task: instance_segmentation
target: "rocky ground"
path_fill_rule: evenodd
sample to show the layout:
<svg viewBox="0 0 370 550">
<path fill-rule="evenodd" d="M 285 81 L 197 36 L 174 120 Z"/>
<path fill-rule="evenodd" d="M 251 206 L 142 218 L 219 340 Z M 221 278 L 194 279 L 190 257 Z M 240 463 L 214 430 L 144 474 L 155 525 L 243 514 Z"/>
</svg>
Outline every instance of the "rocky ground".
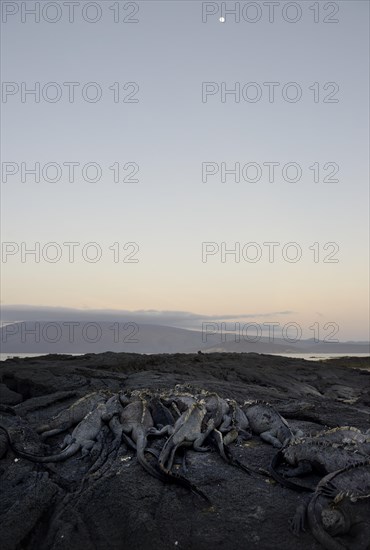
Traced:
<svg viewBox="0 0 370 550">
<path fill-rule="evenodd" d="M 38 465 L 18 457 L 6 447 L 6 440 L 0 438 L 0 486 L 0 519 L 1 523 L 0 544 L 2 550 L 149 549 L 171 549 L 284 550 L 321 548 L 309 531 L 297 538 L 288 530 L 288 522 L 305 496 L 279 486 L 266 475 L 249 475 L 222 461 L 217 453 L 188 452 L 188 478 L 210 497 L 213 506 L 209 507 L 200 499 L 181 487 L 163 484 L 143 471 L 132 452 L 122 445 L 117 454 L 110 453 L 110 433 L 104 429 L 90 456 L 79 461 L 78 454 L 64 462 Z M 366 431 L 370 426 L 370 374 L 368 358 L 347 358 L 322 362 L 254 354 L 193 354 L 145 355 L 105 353 L 78 357 L 57 355 L 35 358 L 7 360 L 0 365 L 0 404 L 12 406 L 17 415 L 9 414 L 4 406 L 0 412 L 0 424 L 8 428 L 16 445 L 37 455 L 56 453 L 63 436 L 47 439 L 48 447 L 42 443 L 35 428 L 82 396 L 96 389 L 106 388 L 115 392 L 121 389 L 170 388 L 179 383 L 189 383 L 199 389 L 207 389 L 240 401 L 258 399 L 270 402 L 284 415 L 293 427 L 300 427 L 306 434 L 328 427 L 351 425 Z M 232 446 L 233 455 L 250 467 L 267 469 L 276 449 L 255 437 L 243 444 Z M 342 548 L 357 548 L 355 540 Z"/>
</svg>

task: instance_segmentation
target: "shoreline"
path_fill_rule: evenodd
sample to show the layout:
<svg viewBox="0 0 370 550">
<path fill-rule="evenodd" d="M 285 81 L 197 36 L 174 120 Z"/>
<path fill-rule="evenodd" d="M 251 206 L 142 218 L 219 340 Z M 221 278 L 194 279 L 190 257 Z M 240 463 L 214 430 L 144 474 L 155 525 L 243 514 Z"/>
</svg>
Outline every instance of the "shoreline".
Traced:
<svg viewBox="0 0 370 550">
<path fill-rule="evenodd" d="M 368 358 L 370 362 L 370 353 L 318 353 L 310 352 L 302 353 L 288 352 L 284 353 L 252 352 L 209 351 L 202 351 L 202 354 L 222 353 L 226 355 L 235 353 L 240 354 L 245 354 L 268 355 L 276 357 L 283 357 L 317 361 L 333 359 L 342 359 L 346 358 L 350 359 L 355 358 Z M 59 353 L 36 353 L 10 352 L 0 353 L 0 361 L 4 361 L 10 358 L 17 358 L 22 359 L 31 357 L 60 356 L 72 356 L 95 355 L 99 355 L 102 353 L 118 353 L 132 354 L 130 352 L 124 351 L 121 352 L 113 351 L 100 352 L 71 353 L 67 352 Z M 131 352 L 133 353 L 137 355 L 149 356 L 156 355 L 172 355 L 175 353 L 169 352 L 160 353 L 156 352 L 150 353 L 143 353 Z M 193 355 L 195 352 L 181 352 L 182 354 L 189 355 Z"/>
</svg>

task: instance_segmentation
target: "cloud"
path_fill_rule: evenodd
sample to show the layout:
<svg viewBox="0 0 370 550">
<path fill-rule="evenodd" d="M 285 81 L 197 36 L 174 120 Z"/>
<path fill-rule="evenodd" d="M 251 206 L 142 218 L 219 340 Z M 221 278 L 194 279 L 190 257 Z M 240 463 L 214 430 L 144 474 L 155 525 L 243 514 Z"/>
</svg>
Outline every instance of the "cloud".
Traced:
<svg viewBox="0 0 370 550">
<path fill-rule="evenodd" d="M 102 322 L 106 321 L 115 322 L 134 322 L 140 324 L 151 324 L 193 329 L 200 329 L 203 322 L 240 322 L 255 319 L 263 320 L 273 317 L 287 316 L 296 313 L 292 311 L 282 311 L 255 313 L 221 314 L 217 315 L 204 315 L 191 312 L 181 311 L 155 310 L 135 310 L 137 311 L 102 309 L 82 309 L 46 306 L 22 305 L 1 305 L 1 324 L 19 321 L 81 321 Z"/>
</svg>

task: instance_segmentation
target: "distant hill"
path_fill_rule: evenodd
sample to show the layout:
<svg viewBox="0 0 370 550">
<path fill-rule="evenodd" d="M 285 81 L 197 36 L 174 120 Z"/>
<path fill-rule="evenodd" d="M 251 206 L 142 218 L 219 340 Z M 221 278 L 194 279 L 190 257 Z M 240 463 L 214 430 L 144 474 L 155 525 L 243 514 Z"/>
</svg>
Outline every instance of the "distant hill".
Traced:
<svg viewBox="0 0 370 550">
<path fill-rule="evenodd" d="M 275 338 L 271 341 L 266 337 L 261 338 L 256 342 L 249 342 L 241 337 L 238 343 L 234 333 L 227 333 L 222 340 L 220 334 L 208 335 L 205 340 L 200 331 L 164 326 L 147 324 L 100 322 L 77 321 L 33 322 L 28 321 L 9 324 L 0 328 L 1 353 L 99 353 L 107 351 L 139 353 L 193 353 L 200 350 L 204 352 L 219 351 L 230 352 L 283 353 L 341 353 L 345 354 L 362 353 L 370 353 L 370 344 L 365 342 L 316 342 L 312 339 L 290 342 L 281 338 Z"/>
</svg>

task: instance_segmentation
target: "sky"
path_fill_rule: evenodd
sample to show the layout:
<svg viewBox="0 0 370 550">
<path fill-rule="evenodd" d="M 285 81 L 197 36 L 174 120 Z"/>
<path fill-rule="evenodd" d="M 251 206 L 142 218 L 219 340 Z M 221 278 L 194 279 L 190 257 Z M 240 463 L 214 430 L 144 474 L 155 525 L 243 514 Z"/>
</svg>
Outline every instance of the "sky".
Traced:
<svg viewBox="0 0 370 550">
<path fill-rule="evenodd" d="M 337 324 L 339 340 L 369 340 L 369 198 L 368 185 L 369 147 L 369 5 L 367 1 L 309 2 L 278 2 L 272 15 L 267 2 L 231 2 L 172 1 L 104 2 L 75 2 L 73 16 L 68 2 L 2 2 L 1 204 L 2 276 L 1 302 L 4 307 L 15 305 L 92 310 L 138 311 L 188 312 L 196 319 L 235 319 L 239 317 L 299 323 L 307 337 L 313 336 L 309 327 L 318 322 L 323 336 L 328 332 L 327 322 Z M 29 171 L 39 162 L 40 181 Z M 40 9 L 39 23 L 30 11 Z"/>
</svg>

